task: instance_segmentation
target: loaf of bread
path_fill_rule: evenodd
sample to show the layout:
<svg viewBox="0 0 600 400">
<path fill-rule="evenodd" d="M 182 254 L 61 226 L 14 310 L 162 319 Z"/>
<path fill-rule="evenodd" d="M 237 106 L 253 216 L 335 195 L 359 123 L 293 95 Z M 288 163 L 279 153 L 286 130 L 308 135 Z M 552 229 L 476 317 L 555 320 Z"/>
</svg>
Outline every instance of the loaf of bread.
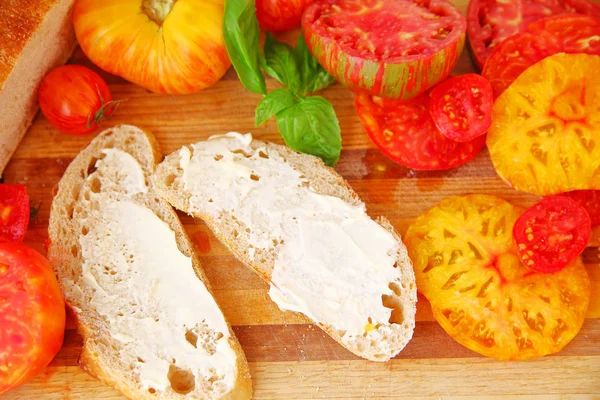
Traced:
<svg viewBox="0 0 600 400">
<path fill-rule="evenodd" d="M 76 40 L 72 24 L 72 11 L 75 0 L 0 0 L 0 175 L 29 127 L 38 109 L 37 91 L 42 78 L 52 69 L 66 62 L 76 46 Z"/>
<path fill-rule="evenodd" d="M 79 363 L 84 370 L 134 400 L 155 399 L 248 399 L 251 395 L 251 379 L 243 351 L 210 292 L 210 287 L 190 242 L 175 212 L 167 202 L 158 197 L 148 180 L 160 157 L 154 138 L 136 127 L 122 125 L 106 130 L 94 139 L 70 164 L 60 182 L 51 207 L 48 257 L 54 268 L 68 305 L 77 317 L 78 329 L 84 341 Z"/>
</svg>

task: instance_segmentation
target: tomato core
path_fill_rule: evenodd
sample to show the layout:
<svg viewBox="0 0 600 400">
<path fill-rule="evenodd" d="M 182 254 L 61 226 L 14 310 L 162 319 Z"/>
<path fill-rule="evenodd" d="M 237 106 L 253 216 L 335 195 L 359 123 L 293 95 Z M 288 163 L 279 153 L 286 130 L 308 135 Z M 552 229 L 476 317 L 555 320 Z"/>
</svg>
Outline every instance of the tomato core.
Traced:
<svg viewBox="0 0 600 400">
<path fill-rule="evenodd" d="M 156 23 L 157 25 L 161 26 L 168 15 L 171 11 L 174 5 L 177 0 L 143 0 L 141 8 L 143 13 L 147 15 L 149 19 Z"/>
</svg>

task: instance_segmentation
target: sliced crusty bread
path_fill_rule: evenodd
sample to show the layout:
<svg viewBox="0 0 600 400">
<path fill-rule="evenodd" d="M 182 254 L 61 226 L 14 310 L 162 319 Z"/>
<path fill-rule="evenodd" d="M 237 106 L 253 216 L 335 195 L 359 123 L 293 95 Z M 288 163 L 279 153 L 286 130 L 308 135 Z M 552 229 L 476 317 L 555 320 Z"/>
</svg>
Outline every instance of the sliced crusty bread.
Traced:
<svg viewBox="0 0 600 400">
<path fill-rule="evenodd" d="M 282 292 L 273 279 L 278 260 L 286 246 L 295 246 L 282 239 L 286 231 L 297 229 L 297 218 L 287 222 L 285 227 L 265 234 L 271 217 L 269 208 L 281 208 L 284 213 L 288 211 L 282 203 L 291 203 L 293 207 L 304 207 L 303 201 L 294 200 L 295 195 L 282 195 L 280 200 L 271 203 L 267 194 L 240 199 L 238 194 L 262 190 L 289 184 L 308 189 L 301 195 L 318 196 L 317 203 L 324 201 L 336 205 L 333 209 L 353 206 L 364 211 L 364 205 L 345 180 L 332 169 L 325 166 L 319 158 L 295 152 L 284 146 L 252 140 L 250 136 L 232 133 L 194 144 L 167 156 L 151 178 L 158 193 L 178 209 L 203 220 L 238 259 L 256 272 L 271 285 L 271 297 L 283 308 L 311 315 L 298 306 L 308 299 L 294 293 L 289 296 L 298 299 L 296 306 L 282 307 L 282 303 L 276 300 Z M 388 310 L 389 320 L 372 321 L 365 318 L 365 331 L 360 334 L 352 333 L 339 327 L 344 325 L 344 321 L 325 322 L 312 318 L 320 327 L 343 346 L 357 355 L 373 361 L 387 361 L 402 350 L 413 336 L 417 298 L 414 274 L 406 249 L 397 233 L 385 218 L 379 217 L 376 222 L 380 225 L 368 231 L 377 237 L 384 236 L 395 245 L 388 255 L 396 272 L 393 279 L 385 282 L 382 290 L 375 293 L 378 304 L 371 303 L 373 309 L 383 306 Z M 336 275 L 345 275 L 339 264 L 350 262 L 342 250 L 330 265 L 332 282 L 314 282 L 322 276 L 321 271 L 301 272 L 302 284 L 296 287 L 299 292 L 314 284 L 314 303 L 320 301 L 319 292 L 336 286 Z M 378 273 L 364 270 L 357 273 L 364 274 L 357 280 L 348 279 L 361 287 L 362 280 L 367 282 Z M 195 166 L 196 175 L 189 175 L 190 161 L 196 157 L 202 158 L 204 164 Z M 327 246 L 319 250 L 323 254 L 341 250 Z M 221 170 L 222 162 L 233 160 L 231 166 Z M 237 182 L 228 190 L 226 181 L 231 178 Z M 262 235 L 263 245 L 257 245 L 256 234 Z M 311 226 L 321 227 L 318 215 Z M 281 179 L 279 183 L 270 186 L 269 179 Z M 245 202 L 251 202 L 250 198 L 259 199 L 249 208 Z M 194 189 L 186 179 L 193 179 L 197 184 Z M 240 182 L 249 187 L 237 192 Z M 324 233 L 321 241 L 327 242 L 332 239 Z M 218 150 L 208 150 L 219 140 Z M 310 246 L 320 246 L 318 240 L 310 242 Z M 320 304 L 313 305 L 313 310 L 319 311 Z M 325 215 L 327 222 L 336 218 Z M 349 222 L 343 218 L 339 225 Z M 307 243 L 306 237 L 297 241 Z M 362 296 L 357 288 L 354 294 Z M 371 224 L 375 224 L 361 211 Z M 353 285 L 344 281 L 341 285 Z"/>
<path fill-rule="evenodd" d="M 122 125 L 103 131 L 70 164 L 60 182 L 52 204 L 49 226 L 49 258 L 54 267 L 68 304 L 77 318 L 79 331 L 85 341 L 79 363 L 84 370 L 133 399 L 246 399 L 251 397 L 251 382 L 248 366 L 242 349 L 210 293 L 209 285 L 182 225 L 171 206 L 155 194 L 147 178 L 154 171 L 160 155 L 154 138 L 137 127 Z"/>
</svg>

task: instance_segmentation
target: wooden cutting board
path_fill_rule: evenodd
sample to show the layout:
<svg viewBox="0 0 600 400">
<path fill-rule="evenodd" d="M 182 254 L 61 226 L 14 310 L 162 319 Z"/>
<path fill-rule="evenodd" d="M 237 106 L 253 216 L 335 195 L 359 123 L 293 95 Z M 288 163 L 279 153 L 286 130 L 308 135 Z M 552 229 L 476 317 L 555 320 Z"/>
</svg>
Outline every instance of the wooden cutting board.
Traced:
<svg viewBox="0 0 600 400">
<path fill-rule="evenodd" d="M 559 354 L 525 362 L 500 362 L 482 357 L 453 341 L 433 319 L 429 303 L 419 295 L 415 337 L 397 358 L 387 363 L 375 363 L 360 359 L 344 349 L 302 316 L 280 311 L 268 297 L 266 284 L 255 274 L 235 260 L 202 223 L 180 214 L 188 232 L 195 243 L 218 302 L 232 325 L 250 363 L 256 399 L 309 399 L 318 398 L 351 399 L 375 398 L 446 399 L 600 399 L 600 255 L 598 247 L 589 247 L 582 256 L 592 281 L 592 298 L 585 323 L 579 335 Z M 385 215 L 402 235 L 414 219 L 447 196 L 479 193 L 495 195 L 521 206 L 531 205 L 538 198 L 511 189 L 495 174 L 486 149 L 465 166 L 442 172 L 414 172 L 390 161 L 373 145 L 362 128 L 354 109 L 352 93 L 338 84 L 321 93 L 334 104 L 341 125 L 344 149 L 336 170 L 345 177 L 367 205 L 371 215 Z M 233 71 L 229 72 L 223 80 L 199 94 L 184 96 L 159 96 L 118 78 L 104 74 L 116 99 L 126 99 L 105 127 L 123 123 L 139 125 L 155 134 L 165 154 L 214 134 L 231 131 L 250 132 L 260 139 L 282 143 L 273 120 L 258 129 L 254 125 L 254 108 L 261 98 L 244 90 Z M 32 222 L 25 242 L 43 253 L 53 189 L 71 161 L 93 136 L 75 137 L 61 134 L 39 115 L 5 171 L 5 182 L 26 184 L 32 202 L 41 204 L 41 210 Z M 1 398 L 6 400 L 29 399 L 125 399 L 120 393 L 100 383 L 82 371 L 76 364 L 82 342 L 69 319 L 63 348 L 54 360 L 37 378 Z M 455 70 L 456 74 L 474 71 L 466 49 Z M 79 49 L 71 61 L 91 66 Z M 598 246 L 600 233 L 598 229 L 592 246 Z M 466 10 L 466 0 L 460 0 L 461 10 Z M 268 80 L 270 91 L 278 84 Z"/>
</svg>

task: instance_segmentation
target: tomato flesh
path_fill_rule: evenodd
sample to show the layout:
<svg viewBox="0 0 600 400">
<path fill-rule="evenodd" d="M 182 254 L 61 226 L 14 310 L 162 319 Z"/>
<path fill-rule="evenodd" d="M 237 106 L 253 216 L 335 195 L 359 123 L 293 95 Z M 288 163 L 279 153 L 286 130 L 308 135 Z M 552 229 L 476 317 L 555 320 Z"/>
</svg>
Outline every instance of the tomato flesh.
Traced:
<svg viewBox="0 0 600 400">
<path fill-rule="evenodd" d="M 30 204 L 26 189 L 23 185 L 16 185 L 0 184 L 0 241 L 4 241 L 21 242 L 24 238 L 28 227 L 30 216 Z"/>
<path fill-rule="evenodd" d="M 578 13 L 600 17 L 600 7 L 586 0 L 515 0 L 511 1 L 493 0 L 470 0 L 467 12 L 467 32 L 471 50 L 477 65 L 482 69 L 487 58 L 498 45 L 511 36 L 526 30 L 529 24 L 546 17 L 568 13 Z"/>
<path fill-rule="evenodd" d="M 430 104 L 430 98 L 429 93 L 424 93 L 410 100 L 398 100 L 386 99 L 359 93 L 355 97 L 355 105 L 362 124 L 371 139 L 387 157 L 407 167 L 418 170 L 441 170 L 455 167 L 472 160 L 485 144 L 485 137 L 479 137 L 470 142 L 461 143 L 445 138 L 436 127 L 429 112 Z"/>
<path fill-rule="evenodd" d="M 600 55 L 600 19 L 591 16 L 576 14 L 565 14 L 543 19 L 529 25 L 527 32 L 515 35 L 507 39 L 497 46 L 486 61 L 481 74 L 491 82 L 496 97 L 500 95 L 522 72 L 532 65 L 549 56 L 560 52 L 569 53 L 583 53 Z"/>
<path fill-rule="evenodd" d="M 545 198 L 524 212 L 517 220 L 513 229 L 513 235 L 521 260 L 526 267 L 534 271 L 542 273 L 554 273 L 562 269 L 577 258 L 586 247 L 590 237 L 591 229 L 591 220 L 585 209 L 575 201 L 567 197 L 559 196 Z"/>
<path fill-rule="evenodd" d="M 91 133 L 99 128 L 99 122 L 112 114 L 116 108 L 117 103 L 113 102 L 110 91 L 105 81 L 95 72 L 85 67 L 77 65 L 65 65 L 52 70 L 43 80 L 40 86 L 38 98 L 42 112 L 52 126 L 64 133 L 75 135 Z"/>
<path fill-rule="evenodd" d="M 437 85 L 431 92 L 430 112 L 436 126 L 445 137 L 458 142 L 468 142 L 485 133 L 491 125 L 491 115 L 493 99 L 490 83 L 484 78 L 475 74 L 467 74 L 451 78 Z"/>
<path fill-rule="evenodd" d="M 256 13 L 260 28 L 264 30 L 275 32 L 280 32 L 295 29 L 300 27 L 302 14 L 304 10 L 313 0 L 256 0 Z"/>
<path fill-rule="evenodd" d="M 374 95 L 392 98 L 412 98 L 445 78 L 453 68 L 463 47 L 466 28 L 466 21 L 459 11 L 446 1 L 436 0 L 425 2 L 414 0 L 318 0 L 306 9 L 302 21 L 303 32 L 310 50 L 322 66 L 339 81 L 354 91 L 364 91 Z"/>
<path fill-rule="evenodd" d="M 487 134 L 487 144 L 493 164 L 498 174 L 518 190 L 542 196 L 553 195 L 575 190 L 600 189 L 600 113 L 598 109 L 600 98 L 600 56 L 581 54 L 564 54 L 560 53 L 546 58 L 530 67 L 517 78 L 496 100 L 493 107 L 492 125 Z"/>
<path fill-rule="evenodd" d="M 24 383 L 38 374 L 54 357 L 62 345 L 65 325 L 65 306 L 62 294 L 49 262 L 37 252 L 20 243 L 0 242 L 0 327 L 0 395 Z"/>
<path fill-rule="evenodd" d="M 582 190 L 578 191 L 574 191 L 561 194 L 568 197 L 569 197 L 575 201 L 583 207 L 587 212 L 590 217 L 592 226 L 600 225 L 600 190 Z"/>
<path fill-rule="evenodd" d="M 405 242 L 414 266 L 418 290 L 430 301 L 434 316 L 446 332 L 458 342 L 484 356 L 505 360 L 528 359 L 558 352 L 574 338 L 583 324 L 590 297 L 590 282 L 586 269 L 579 258 L 555 274 L 540 274 L 527 269 L 521 262 L 512 237 L 513 225 L 523 210 L 497 197 L 481 195 L 447 198 L 418 218 L 409 228 L 405 236 Z"/>
</svg>

